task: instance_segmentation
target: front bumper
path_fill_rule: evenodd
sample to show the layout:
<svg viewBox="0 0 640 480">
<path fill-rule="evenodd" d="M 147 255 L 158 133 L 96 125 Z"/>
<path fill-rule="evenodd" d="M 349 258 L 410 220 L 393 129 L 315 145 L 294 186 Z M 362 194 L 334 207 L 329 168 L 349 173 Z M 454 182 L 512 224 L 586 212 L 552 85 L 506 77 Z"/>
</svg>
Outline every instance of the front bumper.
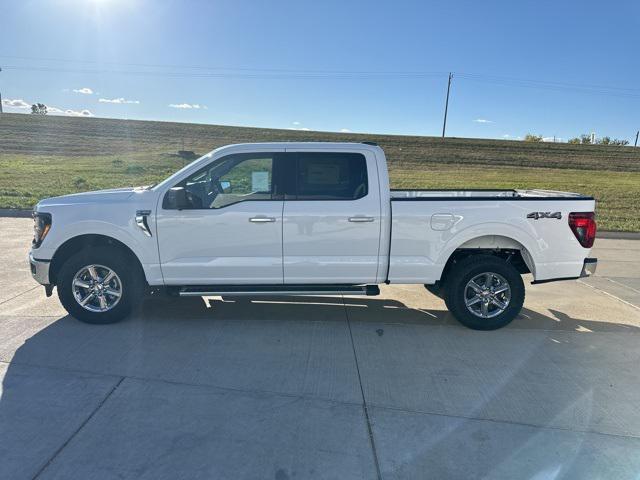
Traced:
<svg viewBox="0 0 640 480">
<path fill-rule="evenodd" d="M 37 282 L 43 285 L 49 285 L 50 283 L 49 277 L 50 261 L 46 260 L 35 259 L 30 252 L 29 257 L 30 268 L 32 276 Z"/>
<path fill-rule="evenodd" d="M 596 272 L 597 264 L 597 258 L 585 258 L 580 276 L 580 278 L 588 277 L 592 275 Z"/>
</svg>

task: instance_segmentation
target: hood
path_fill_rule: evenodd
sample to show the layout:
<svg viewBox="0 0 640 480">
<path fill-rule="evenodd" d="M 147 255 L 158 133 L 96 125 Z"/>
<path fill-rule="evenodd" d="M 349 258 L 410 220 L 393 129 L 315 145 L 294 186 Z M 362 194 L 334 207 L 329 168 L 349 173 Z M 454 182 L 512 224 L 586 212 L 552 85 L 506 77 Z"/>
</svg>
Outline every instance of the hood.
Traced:
<svg viewBox="0 0 640 480">
<path fill-rule="evenodd" d="M 100 203 L 118 203 L 127 200 L 134 193 L 147 191 L 142 187 L 129 187 L 125 188 L 108 189 L 72 194 L 44 199 L 39 202 L 36 206 L 36 211 L 43 207 L 69 205 L 78 205 Z"/>
</svg>

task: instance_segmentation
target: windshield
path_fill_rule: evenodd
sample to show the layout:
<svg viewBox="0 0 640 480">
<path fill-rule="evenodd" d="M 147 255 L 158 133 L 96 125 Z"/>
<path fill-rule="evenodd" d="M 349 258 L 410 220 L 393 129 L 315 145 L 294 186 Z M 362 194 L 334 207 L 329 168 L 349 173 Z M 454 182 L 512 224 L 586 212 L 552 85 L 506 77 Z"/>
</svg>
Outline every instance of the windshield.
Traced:
<svg viewBox="0 0 640 480">
<path fill-rule="evenodd" d="M 167 185 L 171 185 L 186 172 L 193 168 L 193 165 L 202 163 L 213 158 L 213 156 L 217 151 L 217 149 L 206 154 L 187 164 L 160 182 L 154 184 L 150 188 L 156 189 L 161 188 Z"/>
</svg>

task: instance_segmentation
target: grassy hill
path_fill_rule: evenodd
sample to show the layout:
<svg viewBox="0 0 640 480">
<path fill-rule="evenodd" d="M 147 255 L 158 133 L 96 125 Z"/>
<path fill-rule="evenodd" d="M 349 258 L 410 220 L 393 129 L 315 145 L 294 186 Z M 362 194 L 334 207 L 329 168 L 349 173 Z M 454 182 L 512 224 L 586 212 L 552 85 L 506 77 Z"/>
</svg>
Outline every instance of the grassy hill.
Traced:
<svg viewBox="0 0 640 480">
<path fill-rule="evenodd" d="M 158 181 L 186 163 L 176 152 L 183 149 L 201 154 L 228 143 L 267 141 L 374 141 L 384 148 L 388 158 L 393 188 L 540 188 L 575 191 L 594 195 L 598 200 L 598 216 L 601 228 L 612 230 L 640 231 L 640 218 L 635 207 L 640 198 L 640 148 L 578 145 L 491 140 L 428 137 L 333 133 L 158 122 L 89 118 L 45 117 L 3 113 L 0 117 L 0 207 L 31 208 L 40 198 L 91 189 L 144 184 Z"/>
</svg>

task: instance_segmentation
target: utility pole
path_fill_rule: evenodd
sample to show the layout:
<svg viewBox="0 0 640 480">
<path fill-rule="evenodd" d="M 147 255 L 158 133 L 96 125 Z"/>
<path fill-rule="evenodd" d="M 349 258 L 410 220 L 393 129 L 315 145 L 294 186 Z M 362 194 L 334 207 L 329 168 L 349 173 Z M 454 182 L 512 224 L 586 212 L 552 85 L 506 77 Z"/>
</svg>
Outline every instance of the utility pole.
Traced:
<svg viewBox="0 0 640 480">
<path fill-rule="evenodd" d="M 635 139 L 634 147 L 637 147 L 639 134 L 640 134 L 640 130 L 638 131 L 637 131 Z"/>
<path fill-rule="evenodd" d="M 2 98 L 1 91 L 0 92 L 0 114 L 4 113 L 3 112 L 2 102 Z M 1 67 L 0 69 L 0 73 L 2 71 Z"/>
<path fill-rule="evenodd" d="M 442 138 L 444 139 L 445 137 L 448 108 L 449 98 L 450 91 L 451 81 L 453 77 L 452 73 L 450 71 L 448 78 L 448 83 L 447 90 L 445 107 L 443 125 Z"/>
</svg>

